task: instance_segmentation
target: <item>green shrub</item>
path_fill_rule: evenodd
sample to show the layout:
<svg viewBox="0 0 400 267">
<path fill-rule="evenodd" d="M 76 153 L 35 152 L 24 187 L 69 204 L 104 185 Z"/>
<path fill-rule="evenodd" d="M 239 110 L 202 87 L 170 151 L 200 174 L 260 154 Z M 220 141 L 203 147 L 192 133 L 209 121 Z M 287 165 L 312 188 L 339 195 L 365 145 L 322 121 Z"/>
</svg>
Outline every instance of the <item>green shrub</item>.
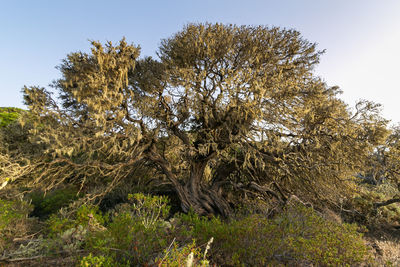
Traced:
<svg viewBox="0 0 400 267">
<path fill-rule="evenodd" d="M 158 221 L 166 219 L 169 214 L 170 206 L 168 205 L 169 201 L 167 197 L 163 196 L 152 196 L 146 195 L 139 193 L 134 194 L 128 194 L 128 200 L 130 200 L 132 204 L 130 210 L 131 213 L 138 218 L 141 218 L 141 221 L 144 227 L 148 228 L 154 226 Z"/>
<path fill-rule="evenodd" d="M 107 216 L 103 216 L 95 206 L 82 205 L 72 216 L 58 216 L 52 215 L 48 221 L 51 230 L 61 242 L 57 246 L 72 253 L 81 247 L 91 253 L 80 261 L 80 266 L 121 266 L 125 264 L 136 266 L 150 265 L 167 266 L 182 266 L 189 262 L 194 266 L 210 266 L 205 256 L 209 255 L 211 264 L 241 266 L 290 265 L 294 266 L 305 265 L 328 266 L 357 265 L 369 262 L 369 252 L 355 225 L 341 224 L 327 220 L 320 216 L 311 208 L 290 204 L 272 219 L 259 214 L 245 214 L 227 221 L 214 217 L 203 217 L 193 213 L 178 215 L 168 221 L 168 199 L 162 197 L 139 194 L 129 196 L 130 202 L 119 205 Z M 92 229 L 95 225 L 102 226 L 96 230 Z M 107 221 L 103 217 L 110 217 Z M 212 238 L 214 242 L 210 245 Z"/>
<path fill-rule="evenodd" d="M 74 200 L 79 199 L 77 194 L 78 190 L 74 187 L 67 187 L 60 189 L 54 190 L 46 194 L 40 191 L 34 192 L 27 197 L 31 198 L 34 209 L 30 216 L 38 217 L 42 219 L 48 218 L 52 214 L 56 213 L 60 208 L 68 206 Z"/>
<path fill-rule="evenodd" d="M 90 205 L 81 205 L 72 215 L 64 213 L 62 209 L 56 214 L 52 214 L 46 222 L 49 235 L 54 237 L 72 228 L 76 228 L 80 225 L 85 228 L 90 227 L 102 227 L 105 222 L 105 218 L 99 210 L 98 206 Z"/>
<path fill-rule="evenodd" d="M 101 256 L 94 256 L 90 253 L 89 255 L 82 258 L 79 263 L 79 267 L 112 267 L 117 266 L 116 262 L 110 257 Z M 129 262 L 128 264 L 125 266 L 129 266 Z M 119 264 L 118 264 L 118 266 L 123 266 Z"/>
<path fill-rule="evenodd" d="M 1 107 L 3 108 L 0 108 L 0 128 L 3 127 L 7 126 L 12 123 L 16 121 L 19 117 L 21 112 L 23 112 L 23 110 L 18 108 L 5 107 Z"/>
<path fill-rule="evenodd" d="M 284 245 L 290 249 L 293 256 L 300 261 L 303 260 L 319 265 L 338 266 L 359 264 L 367 259 L 369 252 L 361 234 L 357 232 L 357 226 L 348 224 L 339 224 L 325 219 L 315 213 L 312 209 L 301 206 L 293 206 L 286 209 L 281 216 L 274 220 L 274 225 L 276 225 L 278 233 L 283 239 Z"/>
<path fill-rule="evenodd" d="M 88 239 L 86 243 L 86 248 L 96 254 L 107 255 L 112 255 L 115 260 L 124 262 L 129 261 L 135 265 L 143 265 L 148 263 L 154 259 L 167 245 L 173 238 L 166 232 L 164 221 L 168 213 L 169 208 L 167 204 L 168 200 L 164 197 L 154 196 L 148 196 L 141 194 L 130 195 L 131 203 L 127 203 L 117 206 L 110 222 L 107 226 L 106 230 L 93 233 Z"/>
<path fill-rule="evenodd" d="M 259 215 L 251 215 L 226 223 L 217 218 L 208 219 L 194 214 L 182 215 L 180 218 L 184 229 L 186 225 L 186 236 L 195 239 L 200 243 L 204 243 L 213 236 L 215 240 L 211 254 L 212 261 L 218 264 L 239 265 L 260 266 L 271 264 L 310 265 L 350 265 L 359 264 L 367 258 L 368 250 L 361 236 L 354 225 L 339 224 L 328 221 L 317 215 L 312 209 L 300 206 L 289 207 L 273 219 L 268 219 Z"/>
<path fill-rule="evenodd" d="M 28 213 L 32 210 L 32 206 L 28 203 L 24 201 L 20 200 L 10 200 L 0 199 L 0 251 L 3 250 L 12 239 L 13 238 L 25 235 L 29 231 L 29 226 Z"/>
<path fill-rule="evenodd" d="M 201 253 L 200 249 L 196 245 L 194 240 L 193 242 L 183 247 L 179 247 L 175 241 L 170 245 L 173 245 L 164 251 L 164 256 L 155 260 L 156 265 L 159 266 L 177 267 L 184 266 L 194 266 L 198 265 L 198 259 L 201 258 Z"/>
</svg>

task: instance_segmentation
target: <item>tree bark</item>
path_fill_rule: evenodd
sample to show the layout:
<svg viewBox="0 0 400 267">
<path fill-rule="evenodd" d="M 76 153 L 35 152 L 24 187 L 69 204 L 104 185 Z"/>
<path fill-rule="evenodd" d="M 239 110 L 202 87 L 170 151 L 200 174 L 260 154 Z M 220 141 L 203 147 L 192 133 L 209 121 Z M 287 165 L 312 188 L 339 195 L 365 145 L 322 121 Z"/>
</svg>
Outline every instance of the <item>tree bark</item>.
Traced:
<svg viewBox="0 0 400 267">
<path fill-rule="evenodd" d="M 182 195 L 181 202 L 182 200 L 182 207 L 185 212 L 189 212 L 189 209 L 193 209 L 197 213 L 201 215 L 205 215 L 212 214 L 216 215 L 218 214 L 227 217 L 232 212 L 228 203 L 220 193 L 209 185 L 205 185 L 203 182 L 205 168 L 206 168 L 208 161 L 200 161 L 198 162 L 192 162 L 190 170 L 190 176 L 188 181 L 185 185 L 178 189 L 178 195 Z"/>
<path fill-rule="evenodd" d="M 190 171 L 190 175 L 188 181 L 183 186 L 179 181 L 173 172 L 169 162 L 159 155 L 154 146 L 148 150 L 147 157 L 158 165 L 171 183 L 181 202 L 181 207 L 184 212 L 188 212 L 192 209 L 196 213 L 200 215 L 207 215 L 211 214 L 216 215 L 220 215 L 227 218 L 231 213 L 231 209 L 228 202 L 224 198 L 217 190 L 209 185 L 204 184 L 203 180 L 204 176 L 204 172 L 209 160 L 209 159 L 200 160 L 191 162 Z"/>
</svg>

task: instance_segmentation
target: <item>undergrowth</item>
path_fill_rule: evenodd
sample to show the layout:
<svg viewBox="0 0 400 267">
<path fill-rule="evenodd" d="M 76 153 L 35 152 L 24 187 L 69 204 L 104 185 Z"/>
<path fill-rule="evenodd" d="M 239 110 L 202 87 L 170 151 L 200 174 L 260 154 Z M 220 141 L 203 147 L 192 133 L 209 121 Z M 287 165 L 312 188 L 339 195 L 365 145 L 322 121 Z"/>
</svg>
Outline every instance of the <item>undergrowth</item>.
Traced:
<svg viewBox="0 0 400 267">
<path fill-rule="evenodd" d="M 373 264 L 371 254 L 356 225 L 342 224 L 325 219 L 311 208 L 295 204 L 288 205 L 274 216 L 269 218 L 264 215 L 255 213 L 244 213 L 228 220 L 215 217 L 203 217 L 191 212 L 187 214 L 178 213 L 172 216 L 169 212 L 170 208 L 168 197 L 134 194 L 127 196 L 128 202 L 117 205 L 114 209 L 102 213 L 96 205 L 82 205 L 72 212 L 62 208 L 57 212 L 50 215 L 43 225 L 42 235 L 21 246 L 10 255 L 21 257 L 44 255 L 48 257 L 58 257 L 65 254 L 77 257 L 77 266 L 238 266 L 258 266 L 275 265 L 302 266 L 306 265 L 323 266 L 351 266 L 363 264 Z M 9 237 L 12 233 L 12 225 L 28 219 L 27 215 L 32 209 L 31 205 L 1 201 L 0 229 Z M 6 243 L 12 241 L 7 238 Z"/>
</svg>

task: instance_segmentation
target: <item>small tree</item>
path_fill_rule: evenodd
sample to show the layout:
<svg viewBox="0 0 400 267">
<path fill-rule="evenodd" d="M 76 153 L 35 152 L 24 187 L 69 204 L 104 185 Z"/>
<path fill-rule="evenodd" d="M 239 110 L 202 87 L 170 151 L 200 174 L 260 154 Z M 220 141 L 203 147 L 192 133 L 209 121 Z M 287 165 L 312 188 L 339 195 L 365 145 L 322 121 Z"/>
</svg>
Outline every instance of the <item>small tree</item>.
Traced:
<svg viewBox="0 0 400 267">
<path fill-rule="evenodd" d="M 41 126 L 47 128 L 40 137 L 49 147 L 48 154 L 53 157 L 37 180 L 53 185 L 66 180 L 83 182 L 103 177 L 110 177 L 108 189 L 121 179 L 132 177 L 132 169 L 138 161 L 147 160 L 157 165 L 178 195 L 183 211 L 193 209 L 200 214 L 212 213 L 226 215 L 230 214 L 230 206 L 224 193 L 228 188 L 266 193 L 284 199 L 285 193 L 308 192 L 315 196 L 322 196 L 333 187 L 337 189 L 343 186 L 341 179 L 361 165 L 366 156 L 385 135 L 385 121 L 378 116 L 378 106 L 369 102 L 361 102 L 353 115 L 337 96 L 340 92 L 337 87 L 329 87 L 312 73 L 322 52 L 316 50 L 315 45 L 301 38 L 297 31 L 275 28 L 213 24 L 190 24 L 171 38 L 162 41 L 157 60 L 150 58 L 138 59 L 139 49 L 122 41 L 115 47 L 109 42 L 105 47 L 93 41 L 92 54 L 76 53 L 69 55 L 60 68 L 64 77 L 53 85 L 60 93 L 59 106 L 43 88 L 25 88 L 25 98 L 30 110 L 40 118 Z M 268 187 L 273 182 L 274 188 Z"/>
</svg>

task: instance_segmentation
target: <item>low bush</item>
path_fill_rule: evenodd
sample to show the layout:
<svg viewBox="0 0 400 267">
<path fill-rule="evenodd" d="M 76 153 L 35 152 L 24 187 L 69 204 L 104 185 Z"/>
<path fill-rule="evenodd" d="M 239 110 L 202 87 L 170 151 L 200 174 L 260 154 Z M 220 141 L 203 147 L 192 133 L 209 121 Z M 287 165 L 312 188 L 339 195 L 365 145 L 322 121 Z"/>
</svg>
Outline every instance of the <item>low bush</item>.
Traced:
<svg viewBox="0 0 400 267">
<path fill-rule="evenodd" d="M 28 214 L 32 211 L 32 206 L 28 203 L 24 201 L 20 200 L 12 200 L 0 199 L 0 251 L 2 251 L 11 244 L 12 239 L 18 237 L 24 236 L 29 230 L 30 226 L 30 222 L 28 218 Z"/>
<path fill-rule="evenodd" d="M 44 219 L 48 218 L 52 214 L 57 212 L 63 207 L 65 207 L 78 198 L 78 191 L 75 187 L 69 186 L 67 187 L 58 189 L 50 192 L 44 195 L 44 192 L 38 191 L 32 193 L 27 197 L 31 199 L 31 202 L 34 207 L 33 211 L 30 215 L 35 217 L 39 217 L 40 219 Z"/>
<path fill-rule="evenodd" d="M 117 206 L 112 215 L 112 220 L 107 226 L 107 230 L 94 233 L 88 238 L 86 245 L 87 249 L 96 254 L 111 255 L 121 263 L 129 262 L 142 265 L 152 261 L 167 245 L 172 238 L 165 229 L 163 222 L 168 215 L 169 206 L 167 205 L 168 201 L 165 197 L 153 196 L 148 196 L 141 194 L 135 194 L 128 197 L 131 202 Z"/>
<path fill-rule="evenodd" d="M 168 198 L 139 194 L 128 195 L 129 202 L 119 205 L 104 215 L 99 211 L 98 206 L 82 205 L 72 213 L 62 209 L 57 213 L 52 214 L 46 222 L 48 235 L 35 243 L 22 248 L 18 255 L 37 253 L 45 253 L 56 256 L 62 252 L 81 257 L 77 264 L 81 266 L 142 266 L 146 265 L 163 266 L 208 266 L 212 265 L 249 266 L 282 265 L 300 266 L 305 265 L 328 266 L 349 266 L 373 263 L 369 257 L 370 253 L 355 225 L 343 224 L 325 219 L 312 209 L 299 204 L 289 204 L 272 218 L 259 214 L 244 213 L 228 220 L 223 220 L 217 217 L 203 217 L 193 213 L 176 215 L 168 220 L 169 216 Z M 19 207 L 13 202 L 1 201 L 0 211 L 5 210 L 0 217 L 2 223 L 8 227 L 15 221 L 26 217 L 30 210 L 27 205 Z M 80 252 L 86 253 L 82 258 Z"/>
<path fill-rule="evenodd" d="M 182 215 L 180 218 L 186 231 L 186 235 L 202 243 L 214 236 L 215 241 L 211 251 L 213 262 L 218 264 L 258 266 L 270 264 L 288 264 L 301 265 L 305 264 L 324 265 L 350 265 L 359 264 L 368 259 L 369 252 L 355 225 L 339 224 L 325 220 L 311 209 L 301 206 L 290 206 L 272 220 L 259 215 L 251 215 L 226 223 L 217 218 L 208 219 L 194 214 Z"/>
<path fill-rule="evenodd" d="M 81 205 L 76 211 L 71 214 L 66 212 L 61 208 L 58 213 L 52 214 L 48 220 L 46 220 L 48 234 L 52 237 L 56 236 L 70 229 L 76 228 L 80 226 L 84 228 L 90 228 L 94 230 L 94 228 L 102 228 L 105 222 L 105 218 L 99 210 L 98 206 L 90 205 Z"/>
<path fill-rule="evenodd" d="M 81 267 L 112 267 L 117 266 L 117 265 L 115 261 L 114 261 L 112 257 L 98 256 L 93 256 L 91 253 L 87 256 L 83 257 L 80 261 L 78 266 Z M 123 266 L 125 265 L 122 265 L 118 264 L 118 266 Z M 129 266 L 129 262 L 128 264 L 126 266 Z"/>
</svg>

